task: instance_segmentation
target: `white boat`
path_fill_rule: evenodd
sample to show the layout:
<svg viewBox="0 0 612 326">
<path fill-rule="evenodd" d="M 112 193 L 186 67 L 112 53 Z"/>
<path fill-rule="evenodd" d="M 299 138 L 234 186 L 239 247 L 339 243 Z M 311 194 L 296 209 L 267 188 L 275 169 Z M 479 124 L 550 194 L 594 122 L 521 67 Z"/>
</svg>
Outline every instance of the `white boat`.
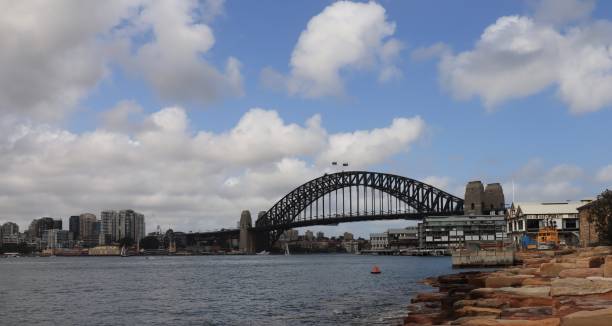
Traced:
<svg viewBox="0 0 612 326">
<path fill-rule="evenodd" d="M 265 250 L 262 251 L 257 253 L 255 254 L 257 255 L 269 255 L 269 252 Z"/>
</svg>

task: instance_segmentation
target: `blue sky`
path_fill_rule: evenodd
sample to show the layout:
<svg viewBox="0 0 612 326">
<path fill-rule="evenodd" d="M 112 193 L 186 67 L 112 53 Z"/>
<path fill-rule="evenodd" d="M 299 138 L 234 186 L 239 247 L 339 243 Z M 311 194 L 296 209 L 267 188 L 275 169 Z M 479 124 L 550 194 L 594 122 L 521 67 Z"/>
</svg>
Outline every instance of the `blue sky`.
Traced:
<svg viewBox="0 0 612 326">
<path fill-rule="evenodd" d="M 241 209 L 261 210 L 272 205 L 276 199 L 308 179 L 329 170 L 328 160 L 349 160 L 353 167 L 391 172 L 430 182 L 460 196 L 466 181 L 503 182 L 510 203 L 509 183 L 516 182 L 518 200 L 567 200 L 594 196 L 612 183 L 612 155 L 605 142 L 612 116 L 612 100 L 606 90 L 612 87 L 612 3 L 599 1 L 533 1 L 391 1 L 369 2 L 295 1 L 209 1 L 174 3 L 123 2 L 107 5 L 60 2 L 41 8 L 30 2 L 2 10 L 0 39 L 8 43 L 8 54 L 0 55 L 1 72 L 0 111 L 3 117 L 2 150 L 6 193 L 0 196 L 0 220 L 17 220 L 23 227 L 33 218 L 45 215 L 64 217 L 82 212 L 133 207 L 146 213 L 151 230 L 157 225 L 196 230 L 234 225 Z M 89 10 L 100 14 L 88 20 L 67 17 L 72 10 Z M 363 143 L 364 153 L 346 155 L 346 149 Z M 352 38 L 364 43 L 359 47 L 337 45 Z M 255 142 L 233 153 L 234 141 Z M 54 12 L 66 15 L 64 26 L 50 16 Z M 245 121 L 244 138 L 231 135 Z M 286 149 L 266 149 L 281 138 Z M 344 25 L 330 18 L 337 14 L 352 23 Z M 27 13 L 35 16 L 40 23 L 28 26 Z M 257 125 L 274 129 L 263 136 Z M 381 75 L 387 70 L 393 74 L 386 81 Z M 313 115 L 321 124 L 308 125 Z M 213 148 L 221 143 L 229 153 Z"/>
</svg>

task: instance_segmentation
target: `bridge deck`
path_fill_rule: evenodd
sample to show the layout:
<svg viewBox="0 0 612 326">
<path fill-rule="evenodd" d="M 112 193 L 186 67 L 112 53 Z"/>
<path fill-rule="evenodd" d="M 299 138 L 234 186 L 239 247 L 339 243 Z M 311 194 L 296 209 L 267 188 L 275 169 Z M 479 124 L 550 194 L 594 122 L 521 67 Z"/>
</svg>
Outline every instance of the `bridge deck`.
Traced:
<svg viewBox="0 0 612 326">
<path fill-rule="evenodd" d="M 428 216 L 440 216 L 459 215 L 463 215 L 463 211 L 450 214 L 448 213 L 401 213 L 387 214 L 365 215 L 350 215 L 324 218 L 320 218 L 309 220 L 300 220 L 285 224 L 283 224 L 283 229 L 287 229 L 311 226 L 320 225 L 336 225 L 341 223 L 358 222 L 366 221 L 387 220 L 421 220 Z M 260 226 L 251 228 L 258 231 L 266 231 L 279 229 L 279 225 L 273 225 L 269 226 Z"/>
</svg>

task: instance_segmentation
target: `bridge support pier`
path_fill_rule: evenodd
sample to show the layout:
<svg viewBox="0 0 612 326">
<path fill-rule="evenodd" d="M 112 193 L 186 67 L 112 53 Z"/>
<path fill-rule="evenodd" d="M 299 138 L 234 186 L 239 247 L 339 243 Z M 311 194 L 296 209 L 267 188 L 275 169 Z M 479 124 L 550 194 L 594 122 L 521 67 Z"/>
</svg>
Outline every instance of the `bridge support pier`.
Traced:
<svg viewBox="0 0 612 326">
<path fill-rule="evenodd" d="M 254 254 L 256 250 L 255 232 L 251 230 L 252 226 L 251 213 L 247 210 L 242 211 L 240 221 L 240 231 L 239 246 L 239 250 L 245 253 Z"/>
</svg>

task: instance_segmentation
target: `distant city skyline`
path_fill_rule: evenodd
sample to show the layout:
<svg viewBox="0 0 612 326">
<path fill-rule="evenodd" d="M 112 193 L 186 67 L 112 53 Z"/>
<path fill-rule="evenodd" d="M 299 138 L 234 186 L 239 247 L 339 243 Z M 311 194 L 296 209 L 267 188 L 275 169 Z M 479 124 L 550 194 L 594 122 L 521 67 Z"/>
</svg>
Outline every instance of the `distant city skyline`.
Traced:
<svg viewBox="0 0 612 326">
<path fill-rule="evenodd" d="M 562 201 L 592 198 L 612 184 L 612 152 L 606 149 L 612 104 L 612 2 L 600 1 L 556 0 L 495 1 L 475 0 L 468 6 L 460 2 L 349 1 L 255 2 L 210 0 L 202 1 L 24 2 L 0 4 L 0 38 L 3 42 L 0 64 L 0 223 L 13 221 L 24 230 L 32 219 L 47 216 L 67 222 L 72 215 L 90 212 L 97 214 L 110 207 L 129 207 L 147 216 L 147 233 L 159 226 L 189 232 L 234 227 L 242 210 L 250 210 L 254 217 L 296 187 L 316 177 L 345 168 L 389 172 L 420 180 L 462 197 L 467 181 L 484 180 L 503 184 L 508 205 L 513 197 L 518 201 Z M 332 234 L 346 231 L 365 237 L 371 233 L 415 224 L 405 221 L 344 224 L 310 229 Z"/>
</svg>

